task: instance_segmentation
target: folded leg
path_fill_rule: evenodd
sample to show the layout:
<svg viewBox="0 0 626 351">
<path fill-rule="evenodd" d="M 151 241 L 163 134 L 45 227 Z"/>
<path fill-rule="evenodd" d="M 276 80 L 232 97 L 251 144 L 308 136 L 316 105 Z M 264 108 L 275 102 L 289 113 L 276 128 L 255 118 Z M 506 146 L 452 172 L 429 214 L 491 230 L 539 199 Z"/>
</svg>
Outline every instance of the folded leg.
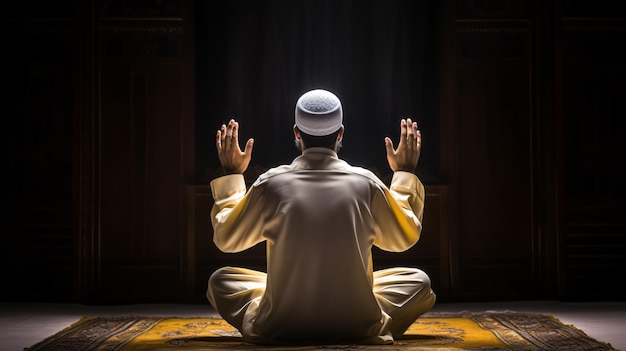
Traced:
<svg viewBox="0 0 626 351">
<path fill-rule="evenodd" d="M 399 267 L 375 271 L 374 275 L 373 291 L 383 311 L 391 317 L 391 324 L 390 329 L 394 338 L 400 337 L 417 318 L 431 309 L 436 300 L 436 296 L 432 290 L 430 279 L 426 273 L 416 268 L 409 268 Z"/>
<path fill-rule="evenodd" d="M 253 301 L 261 298 L 265 290 L 266 284 L 266 273 L 243 268 L 231 267 L 225 267 L 217 270 L 210 276 L 208 284 L 207 297 L 210 303 L 225 320 L 239 330 L 241 330 L 244 316 L 248 308 Z"/>
</svg>

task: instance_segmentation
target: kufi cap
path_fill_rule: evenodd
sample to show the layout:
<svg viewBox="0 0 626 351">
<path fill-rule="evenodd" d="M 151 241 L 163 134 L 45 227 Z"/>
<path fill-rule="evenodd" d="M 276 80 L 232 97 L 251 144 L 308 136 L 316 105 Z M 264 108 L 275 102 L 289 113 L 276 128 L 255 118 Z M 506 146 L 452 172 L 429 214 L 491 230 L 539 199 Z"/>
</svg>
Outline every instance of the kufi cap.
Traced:
<svg viewBox="0 0 626 351">
<path fill-rule="evenodd" d="M 341 103 L 337 96 L 327 90 L 319 89 L 315 89 L 304 94 L 297 100 L 295 111 L 295 123 L 299 130 L 306 134 L 314 136 L 322 136 L 329 135 L 339 130 L 342 124 L 342 118 L 343 116 Z"/>
</svg>

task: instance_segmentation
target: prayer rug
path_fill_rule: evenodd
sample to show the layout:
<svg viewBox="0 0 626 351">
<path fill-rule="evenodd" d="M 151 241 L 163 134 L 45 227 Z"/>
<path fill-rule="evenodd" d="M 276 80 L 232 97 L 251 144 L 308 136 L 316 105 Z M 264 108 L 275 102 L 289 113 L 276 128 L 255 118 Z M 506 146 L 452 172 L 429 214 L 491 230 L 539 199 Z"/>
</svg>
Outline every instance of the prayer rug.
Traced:
<svg viewBox="0 0 626 351">
<path fill-rule="evenodd" d="M 462 312 L 455 313 L 433 312 L 423 315 L 408 329 L 404 336 L 391 345 L 313 345 L 291 346 L 261 346 L 249 344 L 243 341 L 238 331 L 220 318 L 193 318 L 117 317 L 84 317 L 71 326 L 24 350 L 29 351 L 76 351 L 80 350 L 101 351 L 152 351 L 187 350 L 192 351 L 211 350 L 361 350 L 417 351 L 426 350 L 448 351 L 469 350 L 559 350 L 575 351 L 590 350 L 614 350 L 610 344 L 595 340 L 574 326 L 564 324 L 553 316 L 503 311 L 478 313 Z"/>
</svg>

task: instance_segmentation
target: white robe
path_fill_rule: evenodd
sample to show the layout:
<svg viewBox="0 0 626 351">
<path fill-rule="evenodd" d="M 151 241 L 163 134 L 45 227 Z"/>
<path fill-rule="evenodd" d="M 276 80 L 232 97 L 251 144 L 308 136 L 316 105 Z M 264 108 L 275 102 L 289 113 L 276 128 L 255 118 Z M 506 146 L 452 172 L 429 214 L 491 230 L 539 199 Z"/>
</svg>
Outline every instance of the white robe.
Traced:
<svg viewBox="0 0 626 351">
<path fill-rule="evenodd" d="M 389 189 L 370 171 L 350 165 L 337 157 L 333 150 L 322 148 L 308 148 L 289 165 L 274 168 L 261 175 L 247 191 L 242 174 L 219 177 L 210 183 L 215 202 L 211 214 L 216 247 L 225 252 L 239 252 L 267 240 L 267 274 L 233 267 L 218 270 L 210 279 L 207 297 L 223 318 L 239 329 L 245 340 L 256 343 L 297 342 L 339 342 L 390 343 L 419 316 L 431 308 L 435 300 L 427 274 L 417 269 L 404 267 L 373 273 L 372 245 L 388 251 L 401 252 L 413 246 L 419 240 L 424 202 L 424 187 L 413 173 L 395 172 Z"/>
</svg>

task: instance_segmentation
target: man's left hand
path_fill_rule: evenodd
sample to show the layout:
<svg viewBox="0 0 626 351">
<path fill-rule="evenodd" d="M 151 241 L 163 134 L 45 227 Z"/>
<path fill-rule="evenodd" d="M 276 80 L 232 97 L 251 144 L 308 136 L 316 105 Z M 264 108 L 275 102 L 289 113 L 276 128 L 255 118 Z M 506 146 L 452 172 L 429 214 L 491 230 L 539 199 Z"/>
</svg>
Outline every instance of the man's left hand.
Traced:
<svg viewBox="0 0 626 351">
<path fill-rule="evenodd" d="M 394 149 L 393 143 L 390 138 L 386 137 L 385 142 L 388 163 L 390 167 L 394 172 L 401 171 L 413 172 L 417 166 L 421 151 L 421 133 L 416 123 L 410 118 L 402 119 L 400 124 L 401 130 L 400 140 L 397 149 Z"/>
</svg>

